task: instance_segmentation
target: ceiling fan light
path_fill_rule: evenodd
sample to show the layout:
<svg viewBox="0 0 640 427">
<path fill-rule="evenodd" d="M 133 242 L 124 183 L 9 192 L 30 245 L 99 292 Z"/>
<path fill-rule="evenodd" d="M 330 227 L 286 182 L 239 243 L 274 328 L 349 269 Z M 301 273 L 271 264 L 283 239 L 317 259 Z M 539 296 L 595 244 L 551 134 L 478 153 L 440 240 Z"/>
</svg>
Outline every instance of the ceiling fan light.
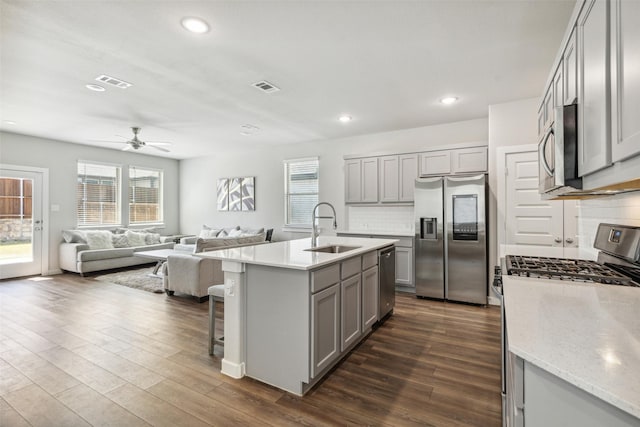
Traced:
<svg viewBox="0 0 640 427">
<path fill-rule="evenodd" d="M 93 84 L 88 84 L 84 86 L 91 91 L 100 92 L 104 92 L 106 89 L 103 87 L 99 85 Z"/>
<path fill-rule="evenodd" d="M 183 28 L 190 32 L 198 34 L 202 34 L 208 32 L 210 28 L 208 23 L 201 18 L 193 17 L 185 17 L 181 20 L 181 24 Z"/>
</svg>

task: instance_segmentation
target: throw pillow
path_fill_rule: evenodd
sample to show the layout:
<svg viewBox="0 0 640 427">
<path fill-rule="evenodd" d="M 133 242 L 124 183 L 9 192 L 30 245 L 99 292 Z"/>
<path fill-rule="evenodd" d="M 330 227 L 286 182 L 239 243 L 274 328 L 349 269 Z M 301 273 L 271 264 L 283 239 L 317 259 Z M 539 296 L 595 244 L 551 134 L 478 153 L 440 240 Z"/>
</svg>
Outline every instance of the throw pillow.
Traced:
<svg viewBox="0 0 640 427">
<path fill-rule="evenodd" d="M 264 228 L 257 229 L 247 228 L 241 228 L 242 233 L 241 236 L 254 235 L 260 234 L 264 232 L 265 231 Z"/>
<path fill-rule="evenodd" d="M 114 248 L 124 248 L 129 247 L 129 242 L 126 235 L 124 234 L 113 234 L 112 237 L 112 243 Z"/>
<path fill-rule="evenodd" d="M 85 232 L 86 239 L 90 249 L 110 249 L 114 247 L 112 242 L 112 238 L 113 234 L 107 230 L 96 230 L 94 231 L 89 231 Z"/>
<path fill-rule="evenodd" d="M 238 226 L 234 227 L 231 227 L 223 228 L 217 237 L 227 237 L 232 230 L 238 230 L 241 228 Z"/>
<path fill-rule="evenodd" d="M 199 237 L 204 239 L 213 238 L 217 237 L 218 235 L 221 231 L 220 229 L 215 229 L 208 227 L 204 224 L 203 227 L 201 231 L 200 232 Z"/>
<path fill-rule="evenodd" d="M 233 229 L 235 230 L 230 230 L 228 233 L 228 237 L 238 237 L 242 235 L 242 230 L 238 229 Z"/>
<path fill-rule="evenodd" d="M 131 230 L 126 230 L 125 235 L 129 242 L 130 246 L 134 247 L 137 246 L 145 246 L 146 244 L 145 239 L 146 233 L 143 233 L 135 232 Z"/>
<path fill-rule="evenodd" d="M 87 243 L 84 231 L 76 230 L 64 230 L 62 231 L 63 239 L 68 243 Z"/>
<path fill-rule="evenodd" d="M 158 244 L 160 243 L 160 234 L 156 233 L 146 233 L 145 236 L 145 242 L 147 245 Z"/>
</svg>

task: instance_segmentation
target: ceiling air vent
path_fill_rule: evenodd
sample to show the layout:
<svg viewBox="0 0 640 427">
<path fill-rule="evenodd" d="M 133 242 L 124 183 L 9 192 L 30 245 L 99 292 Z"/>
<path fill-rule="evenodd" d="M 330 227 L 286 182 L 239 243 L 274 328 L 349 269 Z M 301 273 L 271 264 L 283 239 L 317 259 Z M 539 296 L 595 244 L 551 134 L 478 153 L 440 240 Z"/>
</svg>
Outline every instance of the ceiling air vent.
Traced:
<svg viewBox="0 0 640 427">
<path fill-rule="evenodd" d="M 130 87 L 133 85 L 132 84 L 116 78 L 110 76 L 104 75 L 99 75 L 95 80 L 114 86 L 125 89 Z"/>
<path fill-rule="evenodd" d="M 279 91 L 280 89 L 274 85 L 268 82 L 263 80 L 252 84 L 252 86 L 253 86 L 267 93 L 270 93 Z"/>
</svg>

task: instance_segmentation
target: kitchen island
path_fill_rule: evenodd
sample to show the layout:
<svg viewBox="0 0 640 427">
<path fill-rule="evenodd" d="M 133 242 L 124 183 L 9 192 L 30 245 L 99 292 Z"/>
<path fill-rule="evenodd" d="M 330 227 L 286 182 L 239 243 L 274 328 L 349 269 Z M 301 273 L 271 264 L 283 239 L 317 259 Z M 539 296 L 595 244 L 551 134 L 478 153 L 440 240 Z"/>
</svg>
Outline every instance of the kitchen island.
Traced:
<svg viewBox="0 0 640 427">
<path fill-rule="evenodd" d="M 225 291 L 224 330 L 225 351 L 221 366 L 222 373 L 238 379 L 246 375 L 301 396 L 316 383 L 370 331 L 372 326 L 378 319 L 378 249 L 394 245 L 395 239 L 374 239 L 321 236 L 318 240 L 317 248 L 340 245 L 339 253 L 309 251 L 311 244 L 310 238 L 207 252 L 196 255 L 222 261 Z"/>
<path fill-rule="evenodd" d="M 523 405 L 525 425 L 640 426 L 640 317 L 637 312 L 640 305 L 640 288 L 633 287 L 515 277 L 503 275 L 508 347 L 512 365 L 519 363 L 519 368 L 512 369 L 512 379 L 517 385 L 515 395 L 516 405 Z"/>
</svg>

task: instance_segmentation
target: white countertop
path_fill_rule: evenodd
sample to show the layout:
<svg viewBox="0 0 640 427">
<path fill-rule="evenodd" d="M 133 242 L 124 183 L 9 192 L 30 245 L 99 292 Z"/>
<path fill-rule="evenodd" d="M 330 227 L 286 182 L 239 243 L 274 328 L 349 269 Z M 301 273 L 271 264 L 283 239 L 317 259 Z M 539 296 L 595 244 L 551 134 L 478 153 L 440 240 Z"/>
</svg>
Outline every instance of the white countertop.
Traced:
<svg viewBox="0 0 640 427">
<path fill-rule="evenodd" d="M 336 233 L 341 234 L 354 234 L 372 236 L 384 236 L 407 237 L 414 237 L 415 233 L 411 230 L 391 231 L 361 230 L 337 230 Z"/>
<path fill-rule="evenodd" d="M 395 244 L 398 240 L 390 239 L 379 239 L 325 236 L 319 236 L 317 247 L 336 244 L 351 246 L 358 246 L 358 248 L 347 252 L 336 254 L 306 251 L 304 250 L 311 247 L 311 237 L 307 238 L 259 245 L 249 246 L 199 253 L 197 256 L 222 260 L 284 268 L 303 270 L 310 270 L 374 250 Z"/>
<path fill-rule="evenodd" d="M 509 350 L 522 358 L 640 419 L 640 317 L 638 313 L 640 306 L 640 288 L 620 286 L 513 277 L 504 275 L 503 280 Z"/>
</svg>

